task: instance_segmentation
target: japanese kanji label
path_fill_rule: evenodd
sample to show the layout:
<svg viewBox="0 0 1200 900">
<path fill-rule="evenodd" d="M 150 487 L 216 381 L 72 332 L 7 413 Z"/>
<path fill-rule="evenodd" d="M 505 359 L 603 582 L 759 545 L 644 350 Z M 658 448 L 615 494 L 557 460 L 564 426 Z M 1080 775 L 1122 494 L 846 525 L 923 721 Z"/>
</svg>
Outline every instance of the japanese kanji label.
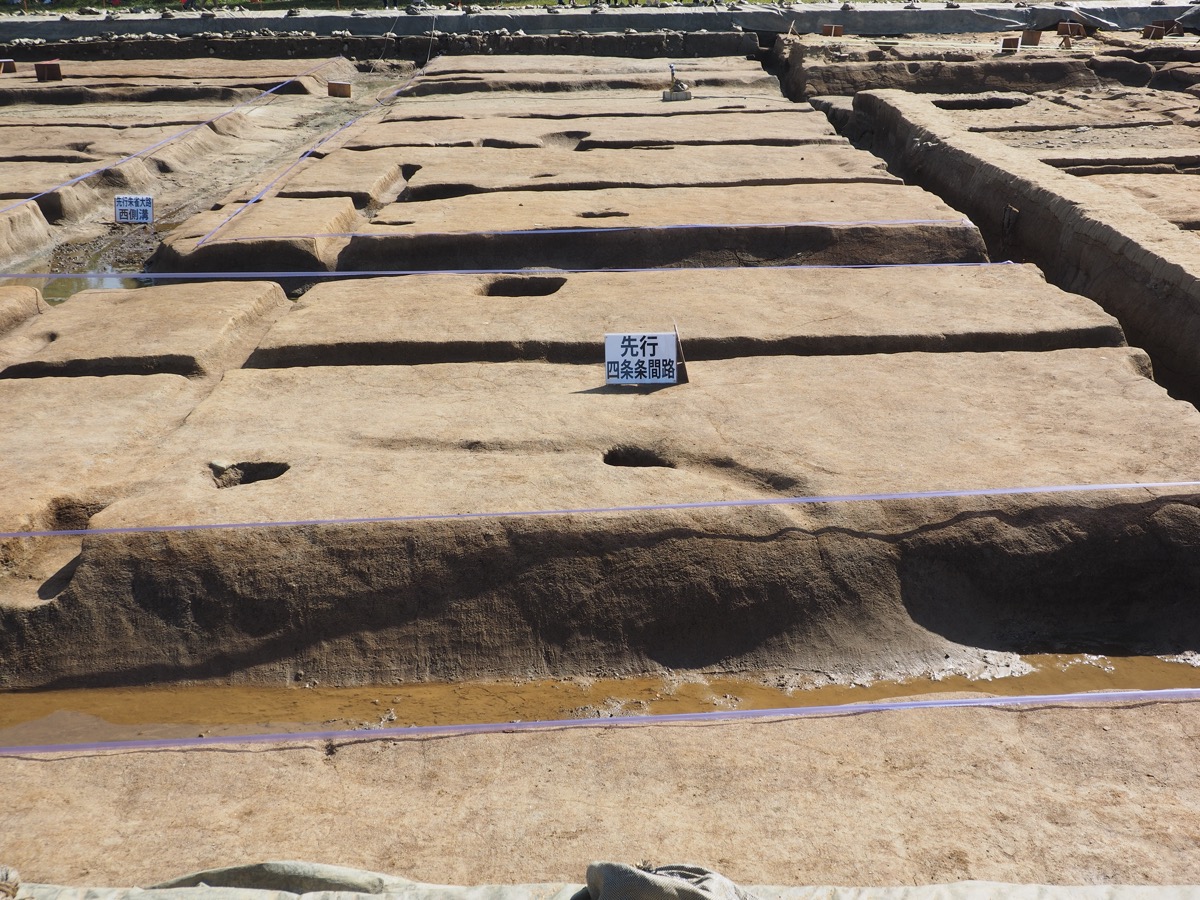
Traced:
<svg viewBox="0 0 1200 900">
<path fill-rule="evenodd" d="M 606 384 L 622 384 L 677 383 L 678 376 L 676 335 L 672 332 L 655 333 L 605 334 L 605 352 Z"/>
<path fill-rule="evenodd" d="M 153 220 L 153 197 L 148 195 L 115 195 L 114 200 L 114 221 L 119 224 L 151 224 Z"/>
</svg>

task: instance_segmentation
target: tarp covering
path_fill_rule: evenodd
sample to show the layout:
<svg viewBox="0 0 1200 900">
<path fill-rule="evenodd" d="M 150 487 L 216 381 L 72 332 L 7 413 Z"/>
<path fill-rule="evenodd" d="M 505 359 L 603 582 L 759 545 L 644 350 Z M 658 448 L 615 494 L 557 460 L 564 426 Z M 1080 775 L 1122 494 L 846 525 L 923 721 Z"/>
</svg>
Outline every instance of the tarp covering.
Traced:
<svg viewBox="0 0 1200 900">
<path fill-rule="evenodd" d="M 1190 29 L 1200 29 L 1200 6 L 1193 6 L 1173 20 Z"/>
<path fill-rule="evenodd" d="M 1048 6 L 1032 6 L 1026 10 L 1027 22 L 1026 28 L 1033 30 L 1046 30 L 1054 28 L 1058 23 L 1066 21 L 1080 23 L 1087 27 L 1106 28 L 1116 30 L 1120 29 L 1119 25 L 1073 6 L 1064 7 Z"/>
<path fill-rule="evenodd" d="M 1136 886 L 1114 885 L 1060 886 L 967 882 L 942 885 L 894 887 L 762 886 L 741 887 L 718 873 L 692 865 L 671 865 L 646 870 L 618 863 L 600 862 L 588 866 L 585 885 L 565 883 L 510 885 L 452 886 L 421 883 L 394 876 L 340 867 L 288 861 L 239 866 L 193 873 L 147 888 L 88 888 L 20 883 L 14 870 L 1 868 L 18 900 L 369 900 L 581 900 L 1200 900 L 1200 886 Z"/>
</svg>

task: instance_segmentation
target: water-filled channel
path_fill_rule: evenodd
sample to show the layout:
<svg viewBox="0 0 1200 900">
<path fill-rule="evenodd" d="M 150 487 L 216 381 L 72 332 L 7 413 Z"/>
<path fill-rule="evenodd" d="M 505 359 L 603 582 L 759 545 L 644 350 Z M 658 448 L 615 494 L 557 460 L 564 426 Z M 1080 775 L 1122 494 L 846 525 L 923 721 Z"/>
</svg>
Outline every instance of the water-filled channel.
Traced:
<svg viewBox="0 0 1200 900">
<path fill-rule="evenodd" d="M 963 692 L 1011 696 L 1136 689 L 1200 688 L 1200 659 L 1071 655 L 1025 656 L 1031 672 L 983 681 L 960 677 L 794 687 L 794 679 L 778 675 L 708 676 L 681 673 L 647 678 L 445 683 L 329 687 L 318 684 L 282 686 L 208 684 L 0 693 L 0 746 L 8 746 L 303 731 L 546 720 L 703 712 L 730 709 L 768 709 L 834 705 Z"/>
</svg>

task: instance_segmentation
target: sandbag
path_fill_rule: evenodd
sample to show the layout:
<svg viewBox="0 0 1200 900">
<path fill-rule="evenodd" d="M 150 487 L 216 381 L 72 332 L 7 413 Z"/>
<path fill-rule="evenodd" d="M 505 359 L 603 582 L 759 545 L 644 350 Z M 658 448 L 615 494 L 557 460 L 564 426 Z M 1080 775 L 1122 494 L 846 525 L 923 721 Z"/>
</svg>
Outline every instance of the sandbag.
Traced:
<svg viewBox="0 0 1200 900">
<path fill-rule="evenodd" d="M 968 882 L 939 885 L 880 887 L 787 886 L 740 886 L 716 872 L 694 865 L 674 865 L 642 869 L 617 863 L 597 862 L 588 866 L 585 885 L 562 883 L 462 886 L 428 884 L 370 871 L 292 861 L 279 861 L 193 872 L 148 888 L 71 887 L 21 882 L 16 870 L 0 865 L 0 900 L 12 895 L 18 900 L 1200 900 L 1200 887 L 1107 885 L 1061 886 Z"/>
</svg>

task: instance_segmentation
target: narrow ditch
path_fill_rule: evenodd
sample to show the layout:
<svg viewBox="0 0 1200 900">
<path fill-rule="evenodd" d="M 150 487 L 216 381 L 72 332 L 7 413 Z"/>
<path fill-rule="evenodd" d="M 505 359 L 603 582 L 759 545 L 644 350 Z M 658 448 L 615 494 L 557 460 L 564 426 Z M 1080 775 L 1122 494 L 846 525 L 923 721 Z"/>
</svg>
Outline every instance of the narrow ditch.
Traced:
<svg viewBox="0 0 1200 900">
<path fill-rule="evenodd" d="M 819 675 L 747 673 L 740 677 L 705 676 L 692 673 L 667 673 L 653 678 L 434 683 L 333 688 L 308 680 L 299 672 L 294 687 L 209 684 L 11 693 L 0 694 L 0 747 L 167 738 L 217 737 L 274 732 L 361 730 L 367 732 L 383 728 L 571 720 L 752 710 L 794 709 L 976 694 L 1009 697 L 1100 691 L 1200 688 L 1200 657 L 1112 657 L 1089 655 L 1040 655 L 1023 657 L 1008 676 L 988 671 L 985 680 L 954 676 L 897 681 L 862 679 L 836 681 Z"/>
</svg>

